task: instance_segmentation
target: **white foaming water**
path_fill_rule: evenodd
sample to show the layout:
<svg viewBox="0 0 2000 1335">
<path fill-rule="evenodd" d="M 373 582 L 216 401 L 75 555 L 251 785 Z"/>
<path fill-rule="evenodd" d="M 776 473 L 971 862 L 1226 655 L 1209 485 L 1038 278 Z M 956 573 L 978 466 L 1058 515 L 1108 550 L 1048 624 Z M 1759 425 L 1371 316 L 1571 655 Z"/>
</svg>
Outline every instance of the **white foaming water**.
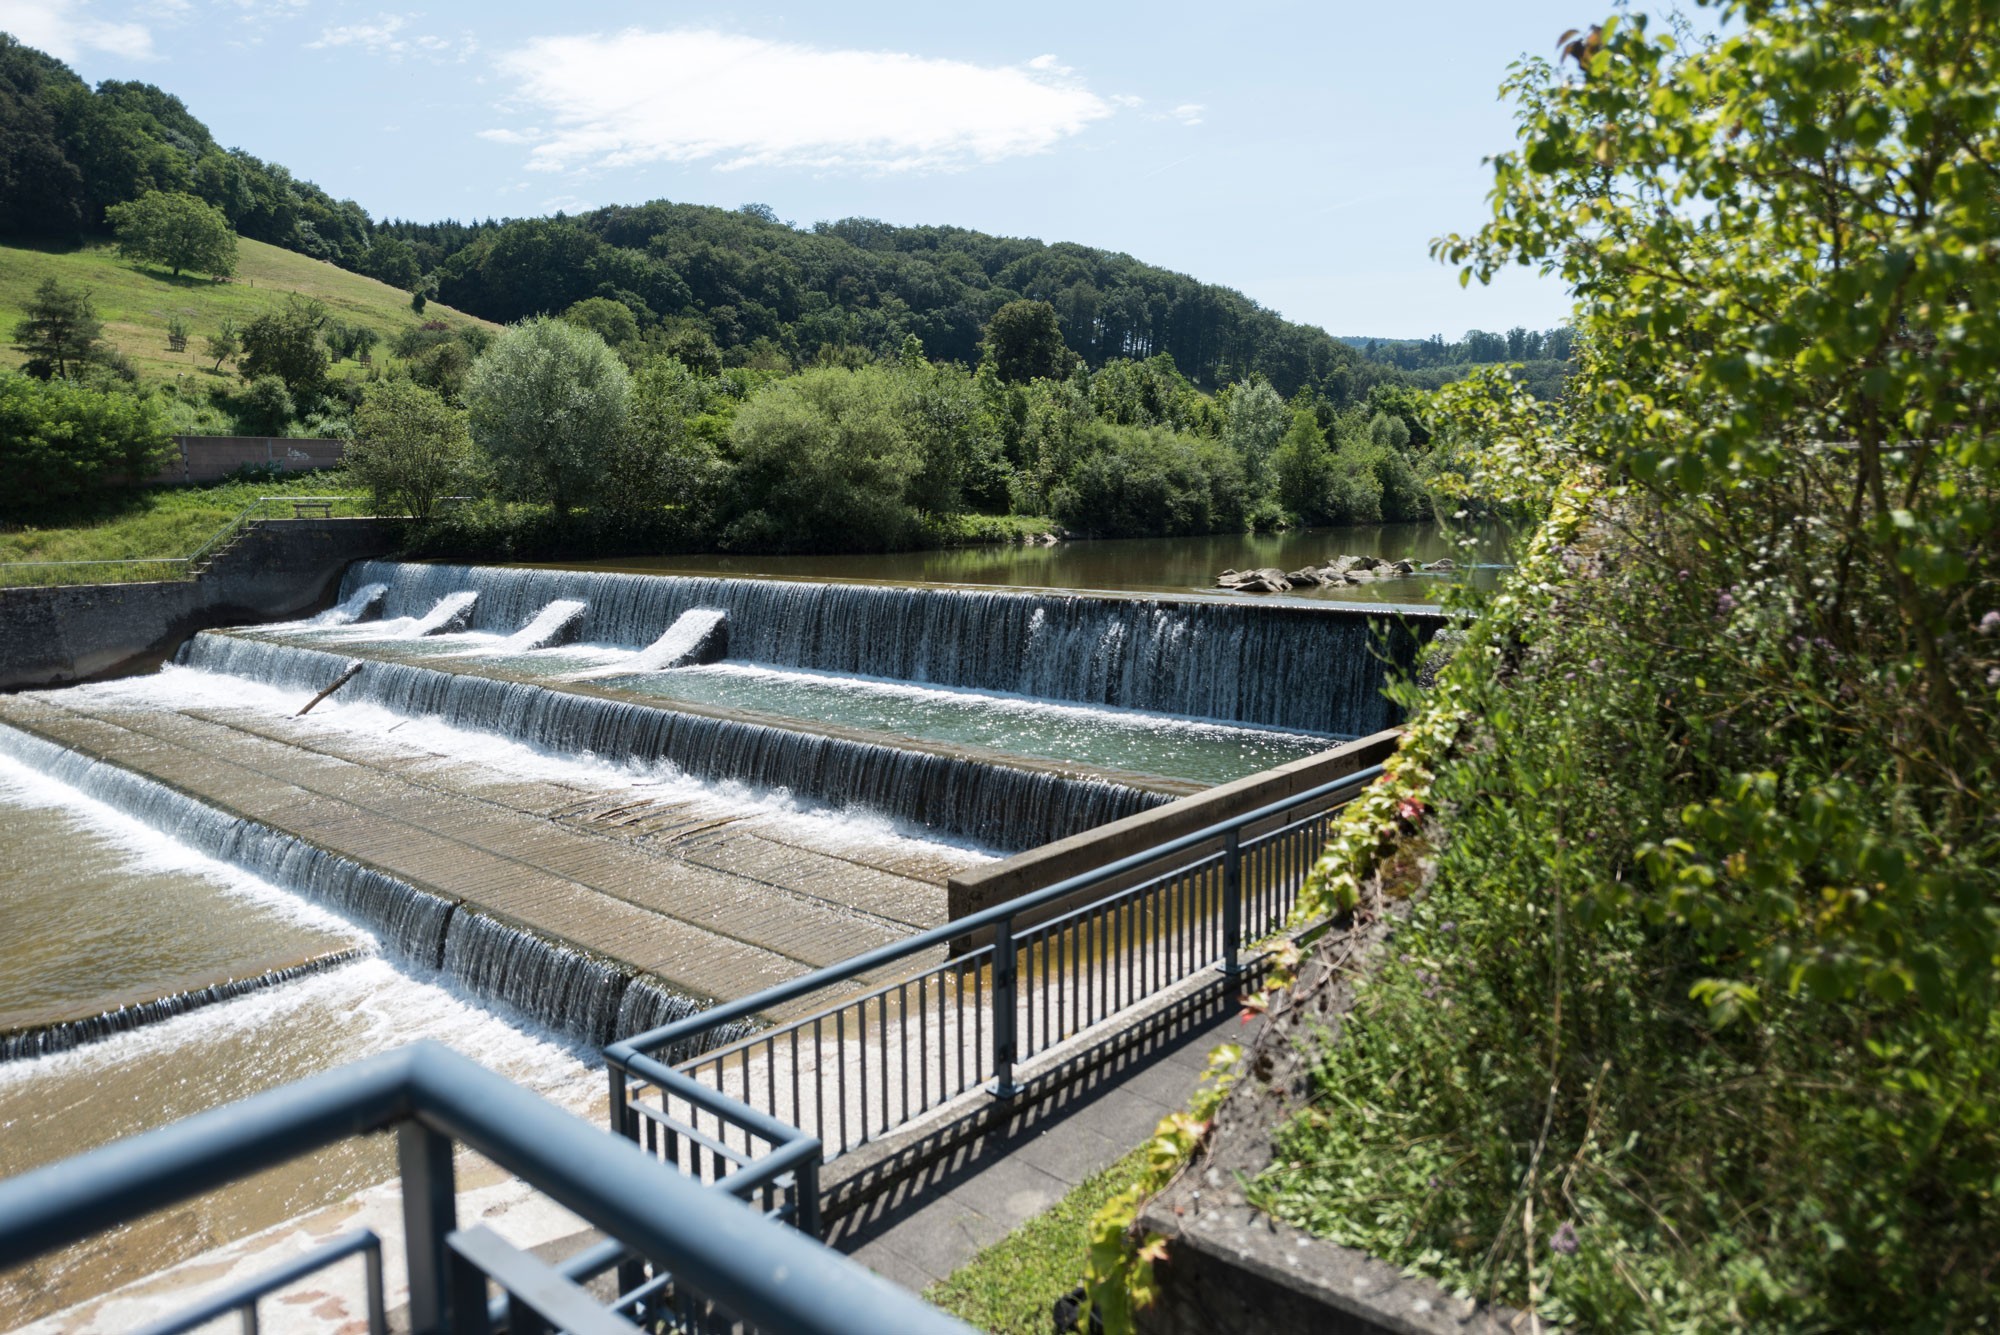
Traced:
<svg viewBox="0 0 2000 1335">
<path fill-rule="evenodd" d="M 425 637 L 463 629 L 479 596 L 475 591 L 459 591 L 445 595 L 406 632 L 412 636 Z"/>
<path fill-rule="evenodd" d="M 712 640 L 726 625 L 729 614 L 723 610 L 698 608 L 681 613 L 665 633 L 644 648 L 630 655 L 622 662 L 581 675 L 579 679 L 651 672 L 677 668 L 693 662 L 703 654 Z"/>
<path fill-rule="evenodd" d="M 377 956 L 326 972 L 257 992 L 63 1053 L 0 1065 L 0 1097 L 11 1094 L 42 1080 L 104 1072 L 108 1078 L 132 1071 L 135 1063 L 157 1061 L 179 1051 L 207 1048 L 227 1039 L 254 1037 L 279 1026 L 314 1023 L 313 1012 L 338 1012 L 344 1024 L 359 1026 L 307 1065 L 320 1070 L 422 1040 L 435 1040 L 579 1112 L 589 1107 L 597 1094 L 596 1079 L 579 1048 L 505 1010 L 472 1000 L 437 976 L 409 972 Z"/>
<path fill-rule="evenodd" d="M 208 856 L 144 823 L 58 780 L 49 777 L 6 754 L 0 752 L 0 821 L 6 808 L 58 810 L 126 858 L 128 868 L 136 874 L 155 872 L 190 873 L 210 882 L 232 896 L 253 903 L 297 923 L 347 936 L 357 943 L 372 942 L 372 935 L 344 918 L 234 866 Z"/>
<path fill-rule="evenodd" d="M 1121 707 L 1071 704 L 1016 693 L 923 685 L 856 674 L 809 672 L 743 663 L 721 663 L 678 669 L 683 673 L 834 687 L 894 699 L 989 707 L 1015 714 L 1067 720 L 1101 727 L 1158 732 L 1177 732 L 1224 739 L 1267 737 L 1333 739 L 1332 735 L 1161 714 Z"/>
<path fill-rule="evenodd" d="M 475 656 L 520 654 L 560 644 L 572 632 L 587 610 L 587 604 L 581 601 L 557 599 L 549 603 L 524 627 L 510 636 L 495 640 L 491 645 L 461 652 L 460 656 Z"/>
<path fill-rule="evenodd" d="M 387 584 L 377 582 L 364 585 L 337 606 L 320 613 L 303 624 L 314 627 L 328 627 L 349 625 L 362 619 L 372 609 L 378 609 L 387 592 Z"/>
<path fill-rule="evenodd" d="M 610 763 L 587 752 L 552 752 L 488 732 L 456 727 L 433 716 L 413 717 L 336 693 L 298 724 L 335 729 L 351 737 L 381 744 L 387 753 L 429 752 L 444 766 L 475 766 L 502 778 L 555 782 L 608 793 L 632 792 L 724 816 L 756 815 L 783 819 L 787 828 L 828 851 L 877 849 L 892 852 L 953 852 L 969 862 L 993 860 L 995 852 L 975 843 L 912 830 L 880 812 L 862 808 L 835 808 L 800 800 L 787 791 L 755 788 L 733 781 L 702 781 L 665 762 Z M 156 675 L 67 688 L 66 695 L 128 707 L 165 710 L 185 708 L 244 709 L 276 719 L 290 720 L 304 700 L 300 695 L 248 678 L 219 674 L 169 664 Z"/>
</svg>

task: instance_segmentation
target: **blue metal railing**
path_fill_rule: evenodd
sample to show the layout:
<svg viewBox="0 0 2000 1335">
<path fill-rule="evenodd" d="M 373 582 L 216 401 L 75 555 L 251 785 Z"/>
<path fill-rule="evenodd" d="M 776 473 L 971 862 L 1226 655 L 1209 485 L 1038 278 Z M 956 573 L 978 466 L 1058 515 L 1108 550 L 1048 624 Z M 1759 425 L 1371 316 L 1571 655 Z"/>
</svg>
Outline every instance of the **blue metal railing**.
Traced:
<svg viewBox="0 0 2000 1335">
<path fill-rule="evenodd" d="M 0 1268 L 6 1268 L 349 1137 L 391 1130 L 397 1135 L 411 1331 L 477 1335 L 502 1324 L 509 1332 L 699 1329 L 731 1325 L 778 1332 L 964 1332 L 964 1326 L 782 1223 L 686 1176 L 439 1045 L 419 1042 L 0 1182 Z M 564 1266 L 549 1266 L 481 1228 L 458 1228 L 453 1154 L 457 1145 L 475 1151 L 604 1233 L 607 1239 Z M 205 1319 L 246 1310 L 245 1329 L 254 1330 L 256 1299 L 339 1258 L 321 1250 L 257 1281 L 216 1296 L 190 1313 Z M 587 1294 L 578 1281 L 618 1268 L 620 1293 L 607 1305 Z M 380 1267 L 370 1266 L 371 1321 L 382 1304 Z M 367 1253 L 374 1238 L 359 1235 L 342 1245 Z M 498 1303 L 489 1300 L 489 1281 L 503 1291 Z"/>
<path fill-rule="evenodd" d="M 820 1164 L 978 1090 L 1012 1099 L 1020 1066 L 1212 970 L 1239 979 L 1245 942 L 1262 939 L 1284 926 L 1341 806 L 1382 775 L 1375 765 L 936 928 L 606 1047 L 612 1130 L 703 1182 L 781 1195 L 799 1228 L 818 1234 Z M 710 1048 L 719 1033 L 763 1018 L 777 1023 Z"/>
</svg>

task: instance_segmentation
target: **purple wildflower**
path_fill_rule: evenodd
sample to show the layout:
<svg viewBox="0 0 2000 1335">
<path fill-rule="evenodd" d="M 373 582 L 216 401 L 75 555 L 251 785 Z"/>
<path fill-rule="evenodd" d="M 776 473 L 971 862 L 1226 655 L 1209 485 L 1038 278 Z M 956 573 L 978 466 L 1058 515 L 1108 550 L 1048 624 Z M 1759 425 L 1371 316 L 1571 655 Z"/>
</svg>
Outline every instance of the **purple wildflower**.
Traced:
<svg viewBox="0 0 2000 1335">
<path fill-rule="evenodd" d="M 1718 613 L 1726 613 L 1732 610 L 1736 605 L 1736 601 L 1730 593 L 1724 591 L 1717 596 L 1716 605 Z"/>
<path fill-rule="evenodd" d="M 1549 1244 L 1552 1251 L 1564 1255 L 1574 1255 L 1578 1249 L 1578 1240 L 1575 1229 L 1569 1221 L 1564 1221 L 1552 1236 Z"/>
<path fill-rule="evenodd" d="M 1993 635 L 2000 634 L 2000 610 L 1986 612 L 1979 622 L 1979 630 L 1982 635 Z"/>
</svg>

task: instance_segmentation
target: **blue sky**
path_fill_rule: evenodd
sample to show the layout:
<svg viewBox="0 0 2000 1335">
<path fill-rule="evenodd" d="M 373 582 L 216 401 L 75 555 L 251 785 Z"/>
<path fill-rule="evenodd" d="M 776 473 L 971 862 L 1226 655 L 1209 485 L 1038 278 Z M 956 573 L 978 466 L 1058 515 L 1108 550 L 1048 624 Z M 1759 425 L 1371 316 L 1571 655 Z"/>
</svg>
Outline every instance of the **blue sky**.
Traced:
<svg viewBox="0 0 2000 1335">
<path fill-rule="evenodd" d="M 179 95 L 223 142 L 284 165 L 383 218 L 527 216 L 658 197 L 725 206 L 761 201 L 797 223 L 855 215 L 1096 244 L 1239 289 L 1286 316 L 1342 333 L 1410 337 L 1558 323 L 1568 304 L 1559 286 L 1524 271 L 1467 291 L 1426 253 L 1433 235 L 1476 228 L 1487 212 L 1484 156 L 1511 145 L 1511 114 L 1495 95 L 1508 63 L 1524 53 L 1552 53 L 1558 33 L 1600 16 L 1608 0 L 1388 3 L 1107 4 L 1032 0 L 1000 4 L 404 4 L 321 0 L 0 0 L 0 27 L 67 60 L 85 79 L 144 79 Z"/>
</svg>

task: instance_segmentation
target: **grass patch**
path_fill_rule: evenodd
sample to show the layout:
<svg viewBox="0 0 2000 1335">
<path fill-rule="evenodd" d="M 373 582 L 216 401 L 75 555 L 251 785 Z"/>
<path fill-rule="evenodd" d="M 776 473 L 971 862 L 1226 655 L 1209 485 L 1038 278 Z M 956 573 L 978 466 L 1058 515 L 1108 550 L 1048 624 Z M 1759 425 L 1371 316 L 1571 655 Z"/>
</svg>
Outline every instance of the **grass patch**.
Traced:
<svg viewBox="0 0 2000 1335">
<path fill-rule="evenodd" d="M 370 515 L 372 507 L 342 470 L 332 470 L 269 481 L 224 482 L 206 486 L 130 489 L 100 496 L 65 517 L 62 524 L 0 531 L 0 586 L 101 583 L 181 577 L 184 568 L 157 562 L 191 555 L 236 516 L 263 496 L 351 496 L 333 508 L 334 516 Z M 10 568 L 9 562 L 119 561 L 139 564 L 105 567 Z"/>
<path fill-rule="evenodd" d="M 1138 1182 L 1145 1172 L 1145 1145 L 1078 1185 L 1051 1209 L 1025 1223 L 925 1292 L 924 1299 L 978 1328 L 999 1335 L 1044 1335 L 1051 1329 L 1051 1305 L 1081 1282 L 1089 1243 L 1088 1229 L 1092 1218 L 1114 1196 Z"/>
<path fill-rule="evenodd" d="M 97 245 L 76 249 L 0 245 L 0 338 L 0 366 L 19 367 L 27 358 L 11 345 L 12 330 L 24 314 L 38 285 L 48 277 L 88 290 L 104 326 L 104 339 L 129 359 L 143 382 L 234 388 L 238 379 L 230 372 L 217 372 L 202 354 L 204 339 L 229 318 L 240 328 L 258 316 L 281 309 L 287 294 L 295 292 L 319 299 L 344 323 L 371 328 L 387 343 L 399 332 L 427 320 L 495 326 L 432 301 L 421 317 L 412 312 L 408 292 L 297 253 L 245 238 L 238 241 L 238 274 L 221 284 L 188 273 L 176 278 L 168 271 L 121 257 L 113 246 Z M 187 350 L 176 354 L 167 348 L 167 322 L 177 315 L 189 322 L 191 337 Z M 335 376 L 360 374 L 357 363 L 336 363 Z"/>
<path fill-rule="evenodd" d="M 1020 542 L 1050 534 L 1055 530 L 1054 520 L 1044 516 L 962 513 L 932 517 L 926 521 L 922 536 L 922 546 L 949 548 Z"/>
</svg>

